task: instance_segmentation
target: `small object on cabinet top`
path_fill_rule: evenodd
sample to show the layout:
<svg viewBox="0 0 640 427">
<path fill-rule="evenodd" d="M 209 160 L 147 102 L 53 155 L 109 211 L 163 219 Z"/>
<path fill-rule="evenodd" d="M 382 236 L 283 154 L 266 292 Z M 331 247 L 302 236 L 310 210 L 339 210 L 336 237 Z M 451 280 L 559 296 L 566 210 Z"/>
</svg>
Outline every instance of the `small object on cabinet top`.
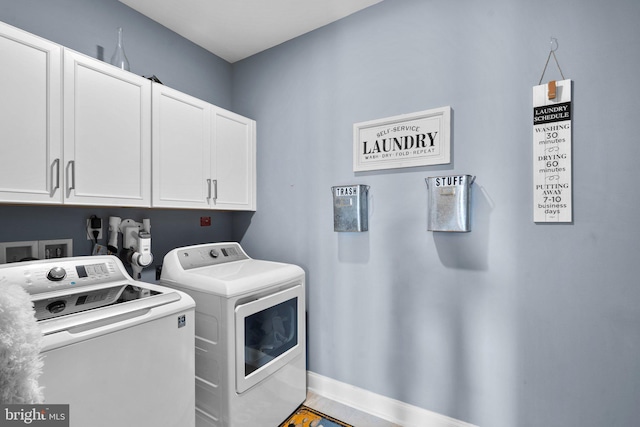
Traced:
<svg viewBox="0 0 640 427">
<path fill-rule="evenodd" d="M 163 84 L 158 78 L 157 76 L 153 75 L 151 76 L 143 76 L 143 77 L 148 79 L 156 83 Z"/>
</svg>

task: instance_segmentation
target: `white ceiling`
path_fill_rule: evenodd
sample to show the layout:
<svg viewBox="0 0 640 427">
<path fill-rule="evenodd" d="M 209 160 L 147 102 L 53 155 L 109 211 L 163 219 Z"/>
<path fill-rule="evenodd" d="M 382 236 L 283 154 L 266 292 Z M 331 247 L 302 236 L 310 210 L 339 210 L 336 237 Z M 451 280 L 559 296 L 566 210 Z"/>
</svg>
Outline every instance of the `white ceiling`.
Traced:
<svg viewBox="0 0 640 427">
<path fill-rule="evenodd" d="M 383 0 L 118 0 L 123 3 L 231 63 L 235 62 L 340 19 Z"/>
</svg>

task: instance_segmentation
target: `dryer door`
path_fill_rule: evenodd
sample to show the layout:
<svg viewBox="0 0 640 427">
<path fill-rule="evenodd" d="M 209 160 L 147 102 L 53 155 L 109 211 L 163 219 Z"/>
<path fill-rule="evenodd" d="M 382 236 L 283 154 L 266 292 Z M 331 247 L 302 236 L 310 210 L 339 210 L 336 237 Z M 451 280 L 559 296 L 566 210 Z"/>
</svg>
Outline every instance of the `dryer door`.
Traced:
<svg viewBox="0 0 640 427">
<path fill-rule="evenodd" d="M 235 310 L 236 322 L 236 392 L 242 393 L 266 378 L 288 363 L 304 351 L 305 336 L 304 317 L 305 310 L 304 303 L 304 288 L 300 283 L 290 288 L 237 306 Z"/>
</svg>

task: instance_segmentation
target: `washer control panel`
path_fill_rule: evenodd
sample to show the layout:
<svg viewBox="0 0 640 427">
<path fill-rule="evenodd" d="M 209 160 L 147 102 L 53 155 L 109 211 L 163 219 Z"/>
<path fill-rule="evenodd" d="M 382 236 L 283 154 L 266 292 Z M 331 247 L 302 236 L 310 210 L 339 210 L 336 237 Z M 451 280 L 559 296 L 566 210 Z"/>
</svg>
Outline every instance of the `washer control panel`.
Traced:
<svg viewBox="0 0 640 427">
<path fill-rule="evenodd" d="M 215 243 L 202 245 L 192 246 L 178 251 L 177 256 L 181 265 L 184 270 L 215 265 L 242 260 L 249 259 L 247 255 L 242 249 L 238 243 L 230 243 Z"/>
<path fill-rule="evenodd" d="M 128 278 L 118 264 L 115 257 L 78 257 L 74 258 L 38 261 L 5 264 L 0 267 L 0 284 L 5 281 L 20 285 L 32 295 L 49 292 L 71 290 L 79 287 L 102 284 L 109 282 L 126 280 Z"/>
<path fill-rule="evenodd" d="M 125 287 L 133 281 L 126 271 L 121 261 L 114 256 L 87 256 L 85 257 L 73 257 L 12 263 L 0 265 L 0 288 L 6 284 L 14 284 L 22 286 L 31 296 L 36 312 L 36 318 L 40 320 L 56 317 L 84 310 L 114 303 L 120 296 Z"/>
</svg>

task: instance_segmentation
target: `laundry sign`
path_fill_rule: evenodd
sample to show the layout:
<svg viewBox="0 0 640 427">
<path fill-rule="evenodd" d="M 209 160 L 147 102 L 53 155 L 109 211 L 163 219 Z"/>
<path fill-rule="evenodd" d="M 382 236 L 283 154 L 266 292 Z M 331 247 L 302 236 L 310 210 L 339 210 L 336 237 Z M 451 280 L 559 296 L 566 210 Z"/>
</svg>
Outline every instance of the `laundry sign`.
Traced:
<svg viewBox="0 0 640 427">
<path fill-rule="evenodd" d="M 451 107 L 445 107 L 354 124 L 353 151 L 353 171 L 365 171 L 431 165 L 445 164 L 450 163 L 450 143 Z"/>
<path fill-rule="evenodd" d="M 572 104 L 571 100 L 572 80 L 563 80 L 558 82 L 554 81 L 533 87 L 533 150 L 534 222 L 572 222 Z"/>
</svg>

